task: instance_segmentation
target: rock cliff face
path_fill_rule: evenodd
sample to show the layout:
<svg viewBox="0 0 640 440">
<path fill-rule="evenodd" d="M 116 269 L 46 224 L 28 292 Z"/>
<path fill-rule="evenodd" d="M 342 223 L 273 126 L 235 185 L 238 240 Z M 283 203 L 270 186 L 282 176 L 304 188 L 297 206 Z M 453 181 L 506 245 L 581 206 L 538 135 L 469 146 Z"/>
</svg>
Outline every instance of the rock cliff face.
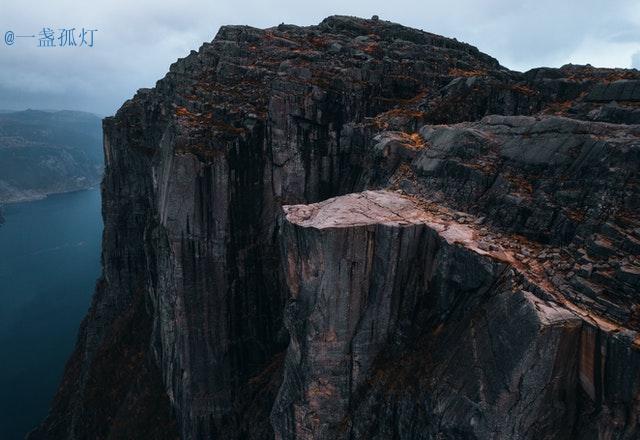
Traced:
<svg viewBox="0 0 640 440">
<path fill-rule="evenodd" d="M 481 226 L 477 218 L 456 219 L 456 213 L 424 201 L 393 192 L 362 192 L 310 205 L 285 206 L 283 266 L 287 268 L 287 281 L 291 297 L 285 311 L 285 323 L 291 335 L 281 389 L 272 414 L 277 439 L 358 438 L 377 439 L 398 438 L 634 438 L 640 409 L 637 405 L 638 370 L 622 375 L 627 366 L 637 366 L 640 357 L 634 346 L 635 334 L 612 327 L 613 323 L 590 317 L 587 310 L 568 303 L 531 265 L 519 263 L 521 244 L 514 245 L 492 227 Z M 594 404 L 603 415 L 597 423 L 591 420 Z"/>
<path fill-rule="evenodd" d="M 640 126 L 635 126 L 640 72 L 576 66 L 513 73 L 470 45 L 380 20 L 332 17 L 313 27 L 284 26 L 263 30 L 240 26 L 222 27 L 215 39 L 176 63 L 154 89 L 141 90 L 104 124 L 105 148 L 103 274 L 50 414 L 30 438 L 327 439 L 516 439 L 632 439 L 640 435 L 640 314 L 638 291 L 640 284 Z"/>
</svg>

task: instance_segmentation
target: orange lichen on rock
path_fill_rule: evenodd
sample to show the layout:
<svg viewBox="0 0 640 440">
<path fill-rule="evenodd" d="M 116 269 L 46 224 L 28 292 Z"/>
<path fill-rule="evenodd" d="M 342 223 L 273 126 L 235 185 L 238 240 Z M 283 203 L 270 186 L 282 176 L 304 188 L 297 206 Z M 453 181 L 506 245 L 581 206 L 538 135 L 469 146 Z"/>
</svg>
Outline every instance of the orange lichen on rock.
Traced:
<svg viewBox="0 0 640 440">
<path fill-rule="evenodd" d="M 176 106 L 175 112 L 176 116 L 184 117 L 188 117 L 192 115 L 185 107 L 179 106 L 177 108 Z"/>
<path fill-rule="evenodd" d="M 539 93 L 530 87 L 524 84 L 517 84 L 511 87 L 511 89 L 517 93 L 527 96 L 534 96 Z"/>
<path fill-rule="evenodd" d="M 472 77 L 487 76 L 487 71 L 483 69 L 471 69 L 469 70 L 457 68 L 449 68 L 448 74 L 453 77 Z"/>
</svg>

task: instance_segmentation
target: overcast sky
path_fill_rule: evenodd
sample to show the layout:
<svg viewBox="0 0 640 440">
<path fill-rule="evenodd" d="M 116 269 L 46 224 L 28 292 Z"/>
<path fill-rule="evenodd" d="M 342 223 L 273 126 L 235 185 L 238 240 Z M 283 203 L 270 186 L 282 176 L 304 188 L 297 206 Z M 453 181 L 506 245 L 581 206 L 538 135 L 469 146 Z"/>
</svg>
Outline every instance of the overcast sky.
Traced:
<svg viewBox="0 0 640 440">
<path fill-rule="evenodd" d="M 0 109 L 20 109 L 31 108 L 83 110 L 109 116 L 140 87 L 153 87 L 156 80 L 164 76 L 170 64 L 214 37 L 221 24 L 246 24 L 258 27 L 270 27 L 284 22 L 302 25 L 316 24 L 329 15 L 337 14 L 370 17 L 375 14 L 384 19 L 465 41 L 498 59 L 504 66 L 521 71 L 540 66 L 558 67 L 569 62 L 610 67 L 640 67 L 640 0 L 453 0 L 443 1 L 421 0 L 325 0 L 310 2 L 295 0 L 265 2 L 234 0 L 173 0 L 169 1 L 131 0 L 18 0 L 1 0 L 0 11 Z M 96 29 L 94 47 L 70 47 L 38 48 L 38 38 L 17 38 L 10 47 L 3 40 L 7 30 L 19 35 L 37 35 L 44 27 L 59 28 Z"/>
</svg>

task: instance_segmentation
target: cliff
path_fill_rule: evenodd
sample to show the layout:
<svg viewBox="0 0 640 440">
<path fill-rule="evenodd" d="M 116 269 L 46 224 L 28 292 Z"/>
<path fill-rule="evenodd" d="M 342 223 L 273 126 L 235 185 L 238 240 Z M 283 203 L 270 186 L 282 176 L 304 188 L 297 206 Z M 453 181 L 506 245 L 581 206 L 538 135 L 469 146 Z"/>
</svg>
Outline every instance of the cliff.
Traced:
<svg viewBox="0 0 640 440">
<path fill-rule="evenodd" d="M 19 112 L 9 112 L 0 114 L 0 203 L 7 203 L 25 201 L 43 198 L 50 194 L 76 191 L 98 185 L 102 177 L 103 165 L 102 138 L 99 117 L 89 113 L 66 111 L 46 111 L 28 110 Z"/>
<path fill-rule="evenodd" d="M 629 439 L 638 437 L 640 380 L 639 296 L 640 274 L 639 127 L 640 72 L 577 66 L 514 73 L 468 44 L 376 19 L 330 17 L 315 27 L 284 25 L 264 30 L 241 26 L 223 26 L 214 40 L 174 64 L 155 88 L 141 90 L 104 124 L 106 169 L 103 184 L 103 274 L 48 419 L 30 435 L 31 439 L 85 438 L 356 439 L 516 438 L 527 439 Z"/>
</svg>

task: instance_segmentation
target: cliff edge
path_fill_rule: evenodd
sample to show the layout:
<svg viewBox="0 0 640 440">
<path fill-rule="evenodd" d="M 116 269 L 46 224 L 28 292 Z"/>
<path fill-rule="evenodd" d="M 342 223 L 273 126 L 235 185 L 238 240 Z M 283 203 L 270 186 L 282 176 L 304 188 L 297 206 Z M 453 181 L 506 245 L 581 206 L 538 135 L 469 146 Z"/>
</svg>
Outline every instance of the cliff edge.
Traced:
<svg viewBox="0 0 640 440">
<path fill-rule="evenodd" d="M 214 40 L 175 63 L 154 89 L 142 89 L 111 118 L 104 120 L 106 170 L 103 184 L 103 273 L 48 419 L 29 435 L 29 439 L 206 438 L 233 439 L 632 439 L 640 435 L 640 188 L 640 71 L 573 66 L 514 73 L 468 44 L 381 20 L 334 16 L 313 27 L 282 25 L 265 30 L 242 26 L 222 26 Z"/>
</svg>

